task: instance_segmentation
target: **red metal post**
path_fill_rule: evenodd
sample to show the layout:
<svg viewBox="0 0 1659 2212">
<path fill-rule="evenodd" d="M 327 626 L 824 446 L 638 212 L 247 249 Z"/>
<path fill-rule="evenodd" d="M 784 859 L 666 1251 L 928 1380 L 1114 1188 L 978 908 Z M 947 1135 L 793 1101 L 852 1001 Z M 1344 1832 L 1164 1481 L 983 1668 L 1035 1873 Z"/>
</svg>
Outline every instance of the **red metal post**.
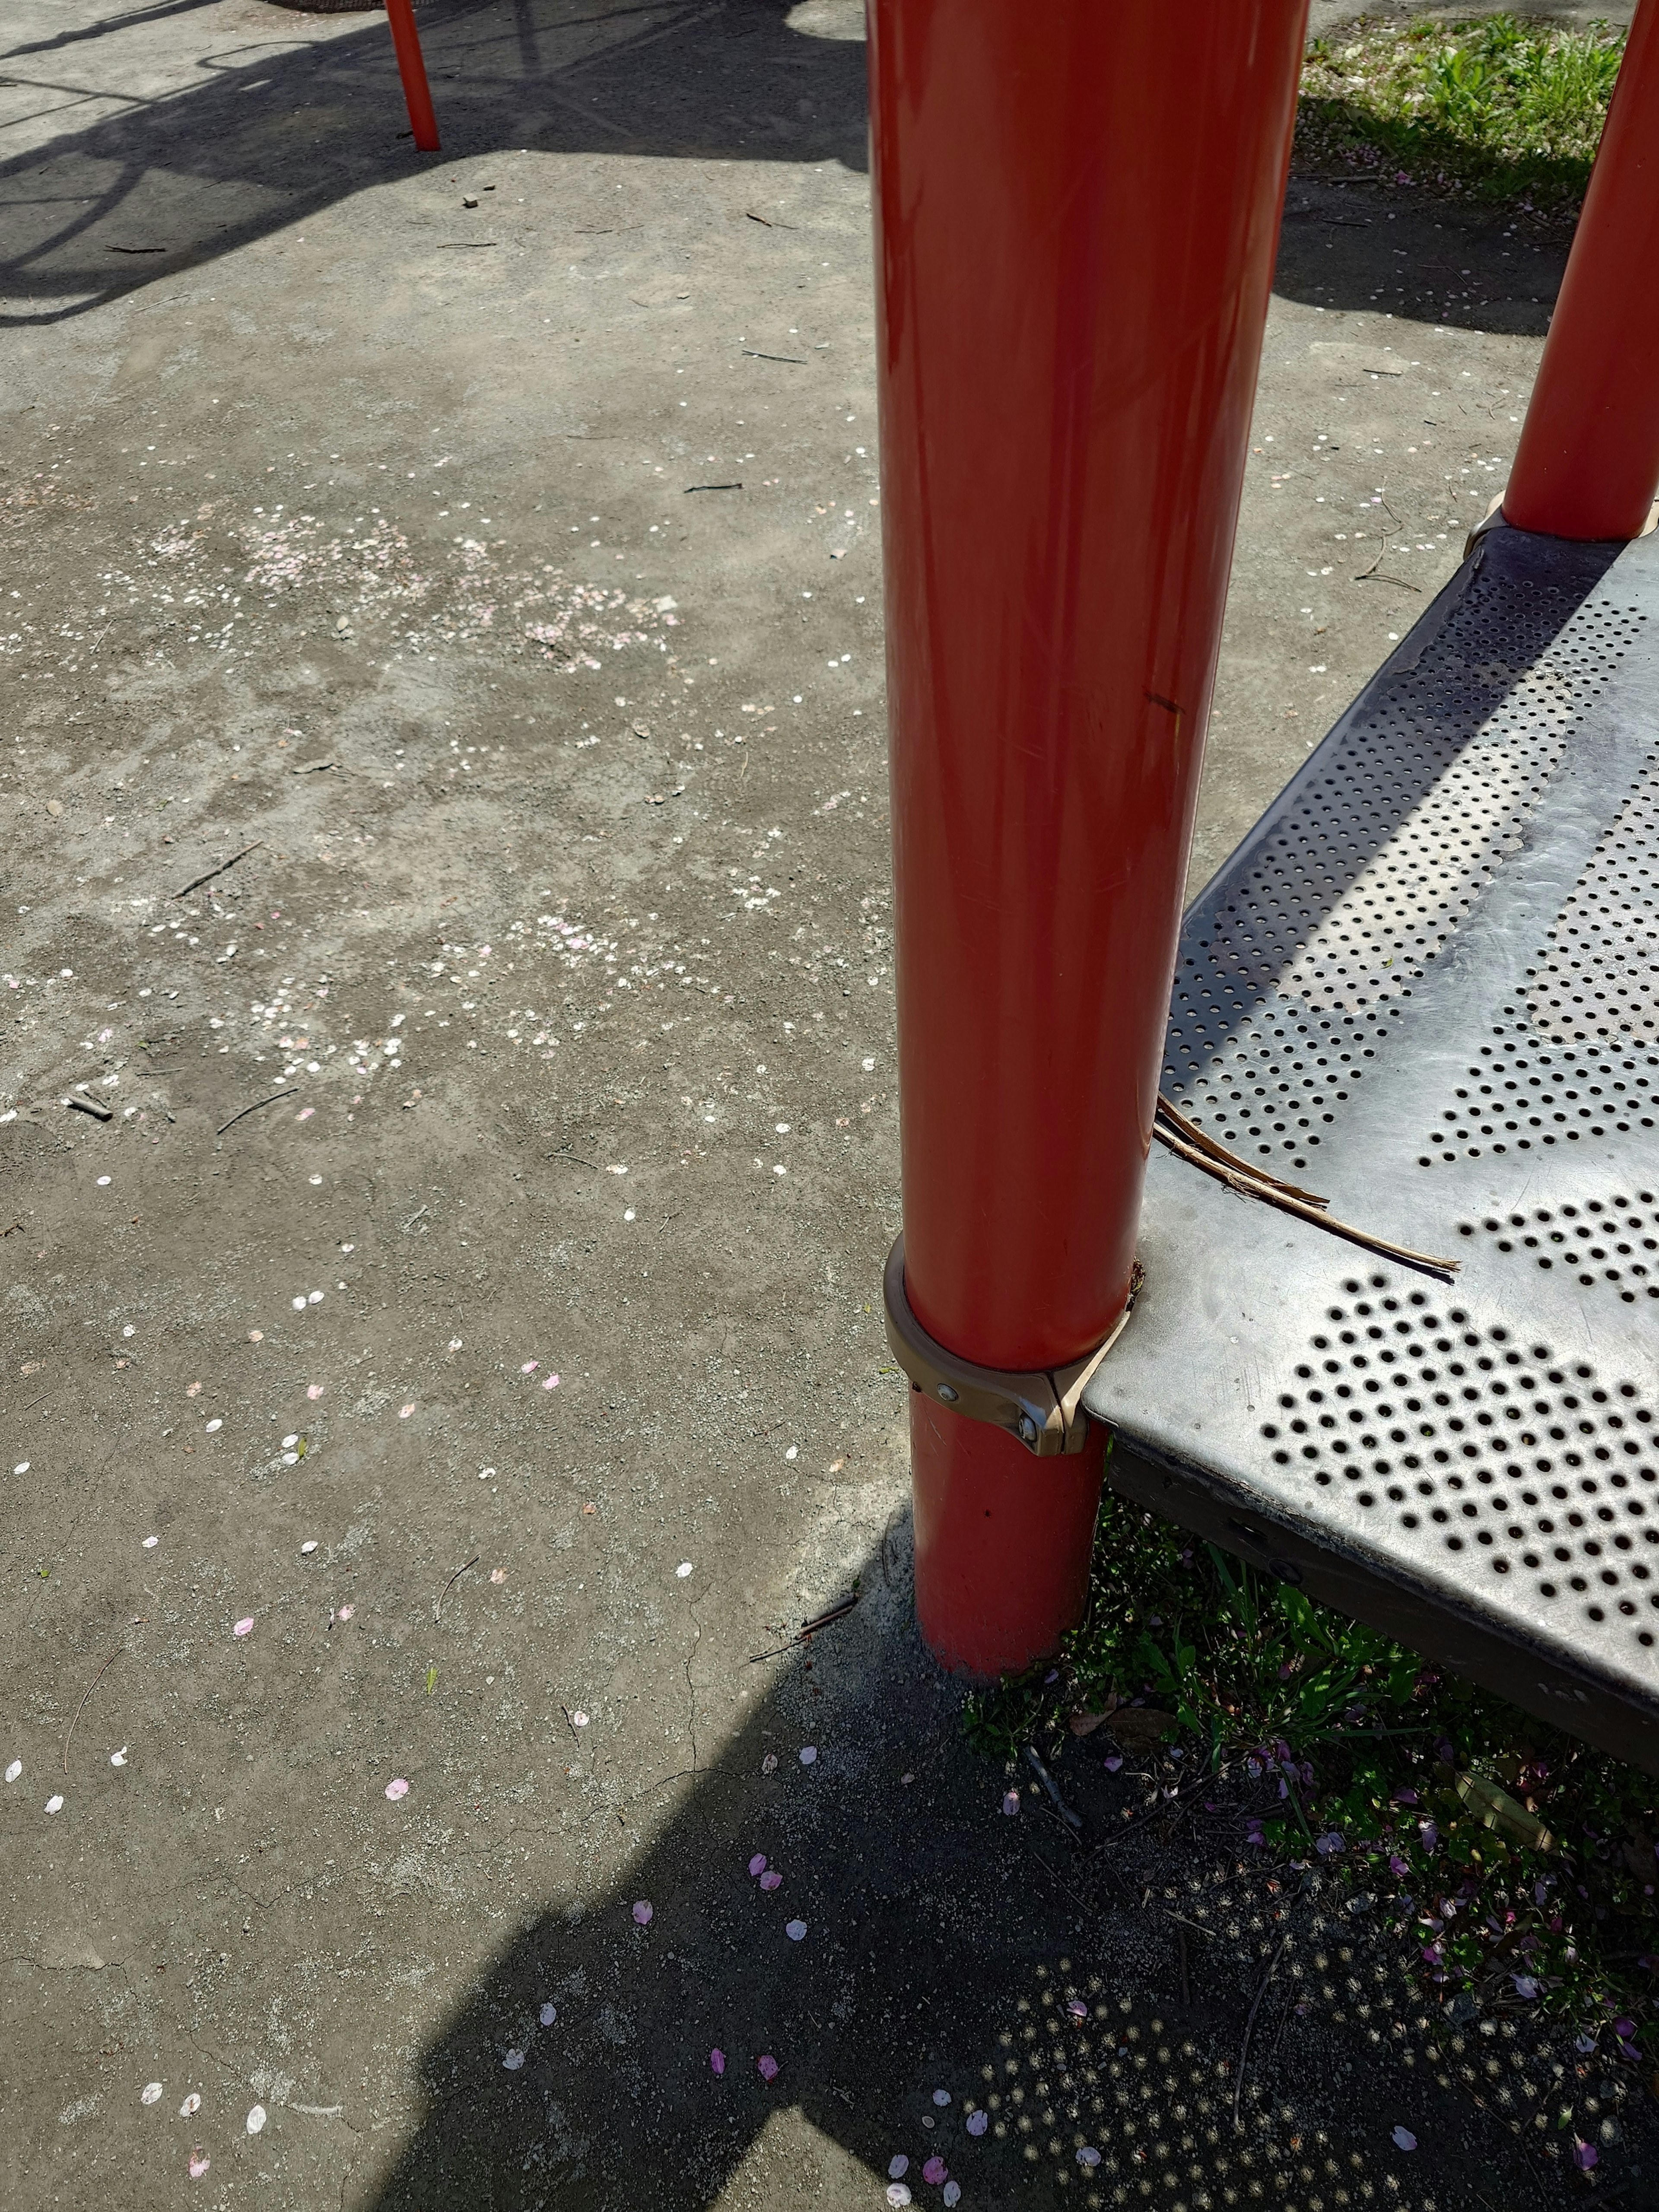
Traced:
<svg viewBox="0 0 1659 2212">
<path fill-rule="evenodd" d="M 1097 1346 L 1125 1306 L 1159 1076 L 1187 857 L 1294 116 L 1306 0 L 1200 0 L 1173 40 L 1167 10 L 1070 0 L 869 0 L 907 1295 L 921 1325 L 954 1354 L 994 1368 L 1051 1369 Z M 1081 1612 L 1102 1467 L 1098 1436 L 1079 1456 L 1033 1459 L 1015 1438 L 912 1395 L 918 1606 L 923 1635 L 942 1660 L 984 1675 L 1042 1656 Z"/>
<path fill-rule="evenodd" d="M 386 10 L 416 146 L 421 151 L 440 151 L 439 135 L 412 7 L 412 0 L 386 0 Z"/>
<path fill-rule="evenodd" d="M 1641 0 L 1632 28 L 1503 502 L 1504 518 L 1516 527 L 1581 540 L 1631 539 L 1643 530 L 1659 484 L 1659 0 Z"/>
</svg>

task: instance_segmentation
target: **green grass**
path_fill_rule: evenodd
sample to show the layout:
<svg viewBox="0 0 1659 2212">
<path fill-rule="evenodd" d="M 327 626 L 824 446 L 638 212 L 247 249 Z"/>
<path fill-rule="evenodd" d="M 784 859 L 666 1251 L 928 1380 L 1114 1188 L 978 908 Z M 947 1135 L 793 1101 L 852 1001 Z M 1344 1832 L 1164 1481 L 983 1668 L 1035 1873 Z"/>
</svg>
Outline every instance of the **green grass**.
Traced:
<svg viewBox="0 0 1659 2212">
<path fill-rule="evenodd" d="M 1312 41 L 1304 66 L 1294 161 L 1299 170 L 1335 169 L 1455 194 L 1515 204 L 1540 215 L 1571 211 L 1581 201 L 1624 49 L 1624 33 L 1601 24 L 1578 32 L 1500 15 L 1455 23 L 1419 17 L 1404 27 L 1360 21 L 1338 39 Z"/>
<path fill-rule="evenodd" d="M 1240 1784 L 1241 1854 L 1327 1864 L 1414 1925 L 1424 1983 L 1443 2002 L 1467 1990 L 1490 2010 L 1553 2013 L 1609 2035 L 1608 2048 L 1659 2056 L 1656 1786 L 1647 1778 L 1426 1663 L 1418 1656 L 1107 1493 L 1098 1528 L 1088 1613 L 1057 1661 L 970 1700 L 969 1730 L 982 1750 L 1003 1757 L 1063 1735 L 1070 1716 L 1131 1698 L 1170 1715 L 1170 1735 Z"/>
</svg>

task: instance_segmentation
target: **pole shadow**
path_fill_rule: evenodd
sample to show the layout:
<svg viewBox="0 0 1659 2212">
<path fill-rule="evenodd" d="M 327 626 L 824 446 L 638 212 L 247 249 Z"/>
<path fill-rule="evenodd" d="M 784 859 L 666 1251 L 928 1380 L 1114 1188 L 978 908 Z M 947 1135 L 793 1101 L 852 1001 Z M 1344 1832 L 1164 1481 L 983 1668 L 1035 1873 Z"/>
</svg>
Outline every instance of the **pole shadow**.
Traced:
<svg viewBox="0 0 1659 2212">
<path fill-rule="evenodd" d="M 614 2207 L 638 2198 L 667 2212 L 740 2202 L 842 2201 L 854 2185 L 876 2203 L 896 2175 L 921 2204 L 996 2205 L 1162 2203 L 1192 2212 L 1270 2195 L 1289 2212 L 1376 2197 L 1415 2212 L 1456 2173 L 1472 2179 L 1514 2153 L 1503 2125 L 1395 2057 L 1428 2023 L 1403 1967 L 1409 1946 L 1348 1916 L 1338 1885 L 1316 1870 L 1281 1876 L 1246 1861 L 1244 1783 L 1186 1772 L 1177 1752 L 1121 1750 L 1105 1732 L 1044 1747 L 1074 1829 L 1032 1771 L 975 1752 L 963 1733 L 961 1688 L 940 1678 L 914 1635 L 908 1586 L 888 1587 L 881 1553 L 866 1563 L 858 1610 L 778 1663 L 747 1723 L 706 1768 L 664 1830 L 595 1902 L 547 1901 L 419 2055 L 423 2114 L 371 2198 L 376 2212 Z M 1415 2130 L 1450 2148 L 1420 2174 L 1391 2143 L 1404 2110 Z M 782 1880 L 768 1891 L 748 1869 L 757 1856 Z"/>
<path fill-rule="evenodd" d="M 785 0 L 728 0 L 583 12 L 574 0 L 515 0 L 509 9 L 468 1 L 421 9 L 420 29 L 444 145 L 440 156 L 414 153 L 384 15 L 315 39 L 305 17 L 273 12 L 271 36 L 204 61 L 199 82 L 149 99 L 0 162 L 0 324 L 33 325 L 71 319 L 181 269 L 204 265 L 386 180 L 509 149 L 710 161 L 836 161 L 861 171 L 866 162 L 865 64 L 861 43 L 792 28 Z"/>
</svg>

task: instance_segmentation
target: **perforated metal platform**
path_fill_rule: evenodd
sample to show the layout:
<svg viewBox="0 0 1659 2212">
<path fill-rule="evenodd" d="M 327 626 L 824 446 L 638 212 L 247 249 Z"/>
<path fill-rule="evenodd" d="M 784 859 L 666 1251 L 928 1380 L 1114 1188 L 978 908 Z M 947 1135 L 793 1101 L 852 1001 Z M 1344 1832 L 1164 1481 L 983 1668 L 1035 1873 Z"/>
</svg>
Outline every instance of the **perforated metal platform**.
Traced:
<svg viewBox="0 0 1659 2212">
<path fill-rule="evenodd" d="M 1591 1740 L 1659 1772 L 1659 539 L 1589 547 L 1499 529 L 1488 535 L 1187 916 L 1173 996 L 1164 1089 L 1206 1133 L 1275 1173 L 1322 1191 L 1341 1218 L 1463 1264 L 1450 1289 L 1242 1198 L 1155 1146 L 1140 1235 L 1146 1285 L 1130 1325 L 1085 1395 L 1119 1439 L 1108 1473 L 1115 1486 Z"/>
</svg>

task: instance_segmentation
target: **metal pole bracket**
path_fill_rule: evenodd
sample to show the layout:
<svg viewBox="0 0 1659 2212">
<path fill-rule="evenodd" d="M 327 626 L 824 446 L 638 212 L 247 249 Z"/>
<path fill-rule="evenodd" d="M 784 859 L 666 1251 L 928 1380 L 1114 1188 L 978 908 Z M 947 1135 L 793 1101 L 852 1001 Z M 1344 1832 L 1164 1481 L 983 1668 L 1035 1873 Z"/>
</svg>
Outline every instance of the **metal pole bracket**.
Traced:
<svg viewBox="0 0 1659 2212">
<path fill-rule="evenodd" d="M 961 1358 L 937 1342 L 920 1323 L 908 1303 L 904 1279 L 904 1241 L 902 1233 L 895 1241 L 884 1269 L 884 1296 L 886 1336 L 894 1357 L 915 1388 L 962 1415 L 1004 1429 L 1038 1458 L 1081 1452 L 1088 1432 L 1088 1419 L 1080 1404 L 1084 1389 L 1125 1327 L 1141 1280 L 1138 1264 L 1129 1301 L 1107 1340 L 1083 1360 L 1051 1370 L 1003 1370 L 983 1367 Z"/>
</svg>

